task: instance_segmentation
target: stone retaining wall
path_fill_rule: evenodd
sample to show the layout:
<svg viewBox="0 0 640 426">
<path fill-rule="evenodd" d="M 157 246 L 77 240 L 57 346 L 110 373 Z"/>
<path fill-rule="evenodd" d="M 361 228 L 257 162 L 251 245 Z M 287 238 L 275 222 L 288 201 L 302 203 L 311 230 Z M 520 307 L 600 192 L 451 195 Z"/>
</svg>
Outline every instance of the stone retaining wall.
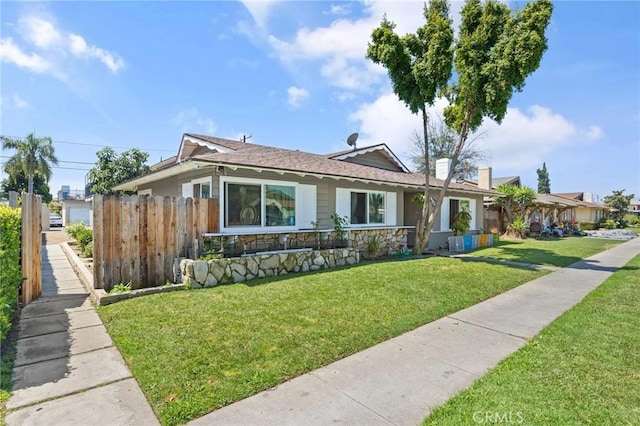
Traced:
<svg viewBox="0 0 640 426">
<path fill-rule="evenodd" d="M 380 240 L 379 248 L 377 253 L 373 253 L 371 257 L 389 255 L 407 249 L 407 239 L 408 229 L 404 228 L 382 228 L 378 229 L 350 229 L 349 234 L 349 247 L 366 254 L 370 239 L 377 235 Z"/>
<path fill-rule="evenodd" d="M 180 268 L 181 282 L 190 285 L 195 288 L 204 287 L 210 287 L 221 284 L 240 282 L 262 277 L 284 275 L 288 273 L 314 271 L 331 268 L 338 266 L 352 265 L 360 262 L 360 256 L 358 251 L 350 249 L 335 249 L 280 253 L 276 254 L 217 259 L 205 261 L 185 259 L 180 261 Z"/>
</svg>

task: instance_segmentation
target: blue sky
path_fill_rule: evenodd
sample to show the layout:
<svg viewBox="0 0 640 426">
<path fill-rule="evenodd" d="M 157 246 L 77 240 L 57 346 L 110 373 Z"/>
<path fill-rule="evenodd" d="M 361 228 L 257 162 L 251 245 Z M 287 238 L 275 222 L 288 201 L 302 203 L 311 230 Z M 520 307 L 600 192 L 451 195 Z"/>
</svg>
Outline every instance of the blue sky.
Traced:
<svg viewBox="0 0 640 426">
<path fill-rule="evenodd" d="M 251 134 L 250 142 L 320 153 L 344 150 L 348 134 L 360 132 L 359 146 L 384 142 L 404 160 L 412 147 L 411 135 L 421 124 L 391 92 L 385 70 L 364 59 L 369 35 L 385 12 L 402 33 L 413 31 L 422 22 L 420 1 L 369 1 L 363 2 L 300 1 L 96 2 L 0 2 L 1 135 L 22 136 L 35 130 L 37 136 L 51 136 L 60 162 L 50 183 L 54 194 L 63 184 L 82 189 L 84 177 L 102 146 L 114 146 L 118 152 L 134 146 L 149 152 L 151 164 L 176 153 L 183 131 L 236 139 Z M 545 161 L 550 174 L 552 192 L 582 191 L 605 195 L 618 188 L 640 196 L 640 2 L 587 2 L 557 1 L 548 31 L 549 47 L 539 69 L 529 78 L 523 91 L 514 95 L 503 123 L 484 122 L 477 144 L 488 151 L 494 176 L 521 175 L 524 184 L 537 187 L 536 169 Z M 451 3 L 455 23 L 459 23 L 460 2 Z M 444 101 L 437 101 L 432 111 L 442 110 Z"/>
</svg>

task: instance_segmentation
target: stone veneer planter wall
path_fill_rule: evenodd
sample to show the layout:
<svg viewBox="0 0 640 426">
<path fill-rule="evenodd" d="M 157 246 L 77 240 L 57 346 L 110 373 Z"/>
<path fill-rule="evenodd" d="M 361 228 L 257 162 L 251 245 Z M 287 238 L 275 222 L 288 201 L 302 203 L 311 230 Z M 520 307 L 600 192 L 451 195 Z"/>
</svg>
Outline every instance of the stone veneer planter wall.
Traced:
<svg viewBox="0 0 640 426">
<path fill-rule="evenodd" d="M 332 268 L 338 266 L 352 265 L 360 262 L 360 255 L 358 251 L 350 248 L 338 249 L 298 251 L 241 257 L 216 259 L 205 261 L 186 259 L 180 260 L 180 271 L 182 283 L 191 285 L 193 287 L 210 287 L 221 284 L 240 282 L 262 277 L 284 275 L 294 272 L 304 272 Z"/>
<path fill-rule="evenodd" d="M 355 229 L 349 229 L 349 247 L 362 252 L 366 253 L 369 240 L 375 235 L 380 235 L 380 243 L 379 252 L 375 255 L 388 255 L 392 253 L 407 249 L 407 240 L 408 228 L 393 228 L 381 227 L 383 228 Z"/>
</svg>

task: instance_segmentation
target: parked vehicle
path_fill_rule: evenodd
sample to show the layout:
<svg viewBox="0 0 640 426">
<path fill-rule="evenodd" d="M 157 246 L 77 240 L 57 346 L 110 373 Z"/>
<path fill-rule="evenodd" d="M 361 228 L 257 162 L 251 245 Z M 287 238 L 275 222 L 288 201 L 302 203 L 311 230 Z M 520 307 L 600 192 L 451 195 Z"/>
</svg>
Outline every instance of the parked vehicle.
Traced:
<svg viewBox="0 0 640 426">
<path fill-rule="evenodd" d="M 53 213 L 51 214 L 50 215 L 50 227 L 62 227 L 63 225 L 62 218 L 59 214 Z"/>
</svg>

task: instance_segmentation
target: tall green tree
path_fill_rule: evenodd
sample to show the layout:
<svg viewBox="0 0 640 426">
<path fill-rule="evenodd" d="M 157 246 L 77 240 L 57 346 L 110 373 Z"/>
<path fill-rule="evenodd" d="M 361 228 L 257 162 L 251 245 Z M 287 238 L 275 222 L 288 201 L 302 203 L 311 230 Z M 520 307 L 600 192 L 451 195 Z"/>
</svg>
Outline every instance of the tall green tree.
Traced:
<svg viewBox="0 0 640 426">
<path fill-rule="evenodd" d="M 512 12 L 508 6 L 496 0 L 467 0 L 462 10 L 462 20 L 457 41 L 454 47 L 455 78 L 443 92 L 450 103 L 444 111 L 445 122 L 458 134 L 458 140 L 452 156 L 452 166 L 442 188 L 437 194 L 434 207 L 424 223 L 426 208 L 423 202 L 422 215 L 416 226 L 416 252 L 421 252 L 426 245 L 459 159 L 470 135 L 479 128 L 486 116 L 500 124 L 506 114 L 508 104 L 514 92 L 524 88 L 526 78 L 538 68 L 543 55 L 547 48 L 545 32 L 550 20 L 553 8 L 550 0 L 535 0 L 527 3 L 522 10 Z M 433 0 L 425 11 L 427 27 L 439 29 L 428 32 L 430 41 L 442 43 L 442 48 L 430 50 L 408 50 L 402 41 L 416 36 L 399 37 L 393 31 L 394 26 L 385 17 L 380 27 L 373 30 L 373 43 L 369 45 L 368 57 L 376 62 L 380 62 L 388 69 L 394 92 L 408 105 L 413 112 L 423 111 L 423 128 L 426 136 L 426 112 L 417 103 L 434 98 L 420 96 L 422 84 L 417 84 L 412 64 L 425 64 L 417 69 L 426 72 L 432 66 L 440 70 L 450 69 L 451 49 L 446 47 L 450 28 L 447 2 Z M 436 91 L 442 88 L 440 77 L 445 74 L 425 72 L 424 77 Z M 429 26 L 429 18 L 434 11 L 446 11 L 432 14 L 438 18 L 431 21 L 443 24 Z"/>
<path fill-rule="evenodd" d="M 546 167 L 546 163 L 544 161 L 542 168 L 536 170 L 538 177 L 538 193 L 550 194 L 550 181 L 549 174 Z"/>
<path fill-rule="evenodd" d="M 412 139 L 413 146 L 410 152 L 410 157 L 415 169 L 419 173 L 423 173 L 427 172 L 425 165 L 425 148 L 429 150 L 428 154 L 429 164 L 428 172 L 430 176 L 435 177 L 435 169 L 436 161 L 441 158 L 449 158 L 453 155 L 458 138 L 458 136 L 451 128 L 446 125 L 441 117 L 430 118 L 428 125 L 429 143 L 425 144 L 422 136 L 416 131 Z M 454 170 L 454 178 L 462 180 L 471 180 L 477 175 L 478 165 L 489 157 L 486 152 L 471 144 L 467 144 L 464 149 L 460 154 L 458 162 Z"/>
<path fill-rule="evenodd" d="M 21 171 L 27 176 L 27 192 L 33 194 L 34 192 L 34 177 L 36 173 L 40 173 L 47 183 L 50 179 L 52 174 L 51 165 L 57 165 L 58 162 L 52 142 L 51 138 L 47 136 L 46 137 L 36 138 L 34 133 L 30 133 L 24 138 L 1 137 L 3 149 L 10 149 L 15 150 L 15 153 L 8 162 L 9 170 L 5 169 L 10 176 L 16 181 L 18 172 Z"/>
<path fill-rule="evenodd" d="M 425 25 L 418 28 L 415 34 L 400 36 L 395 33 L 395 24 L 384 17 L 379 27 L 374 29 L 367 51 L 367 57 L 375 63 L 382 64 L 387 70 L 395 93 L 409 108 L 413 114 L 421 114 L 423 126 L 423 140 L 429 142 L 427 107 L 432 105 L 439 92 L 445 88 L 452 74 L 453 51 L 452 46 L 454 38 L 452 22 L 449 16 L 449 6 L 447 0 L 431 0 L 424 8 Z M 428 241 L 427 223 L 429 202 L 422 202 L 421 212 L 416 227 L 416 241 L 414 251 L 421 254 Z M 429 173 L 425 171 L 425 185 L 422 200 L 429 200 Z M 429 165 L 429 149 L 424 149 L 424 164 Z"/>
<path fill-rule="evenodd" d="M 6 178 L 0 183 L 0 196 L 4 198 L 8 198 L 8 191 L 14 191 L 20 193 L 28 191 L 28 180 L 23 171 L 19 170 L 16 174 L 11 174 Z M 50 192 L 50 188 L 45 178 L 38 172 L 36 172 L 33 177 L 33 194 L 41 195 L 43 203 L 49 203 L 52 199 L 52 195 Z"/>
<path fill-rule="evenodd" d="M 118 195 L 124 193 L 121 191 L 114 191 L 113 187 L 118 184 L 150 172 L 150 167 L 146 164 L 149 154 L 138 149 L 134 148 L 118 154 L 111 147 L 106 147 L 96 153 L 98 159 L 96 163 L 90 170 L 88 174 L 89 186 L 91 194 Z"/>
<path fill-rule="evenodd" d="M 624 195 L 624 189 L 622 190 L 614 190 L 612 194 L 604 197 L 604 204 L 611 209 L 609 216 L 610 219 L 615 220 L 620 227 L 624 227 L 624 216 L 627 214 L 630 203 L 634 196 L 634 194 Z"/>
</svg>

